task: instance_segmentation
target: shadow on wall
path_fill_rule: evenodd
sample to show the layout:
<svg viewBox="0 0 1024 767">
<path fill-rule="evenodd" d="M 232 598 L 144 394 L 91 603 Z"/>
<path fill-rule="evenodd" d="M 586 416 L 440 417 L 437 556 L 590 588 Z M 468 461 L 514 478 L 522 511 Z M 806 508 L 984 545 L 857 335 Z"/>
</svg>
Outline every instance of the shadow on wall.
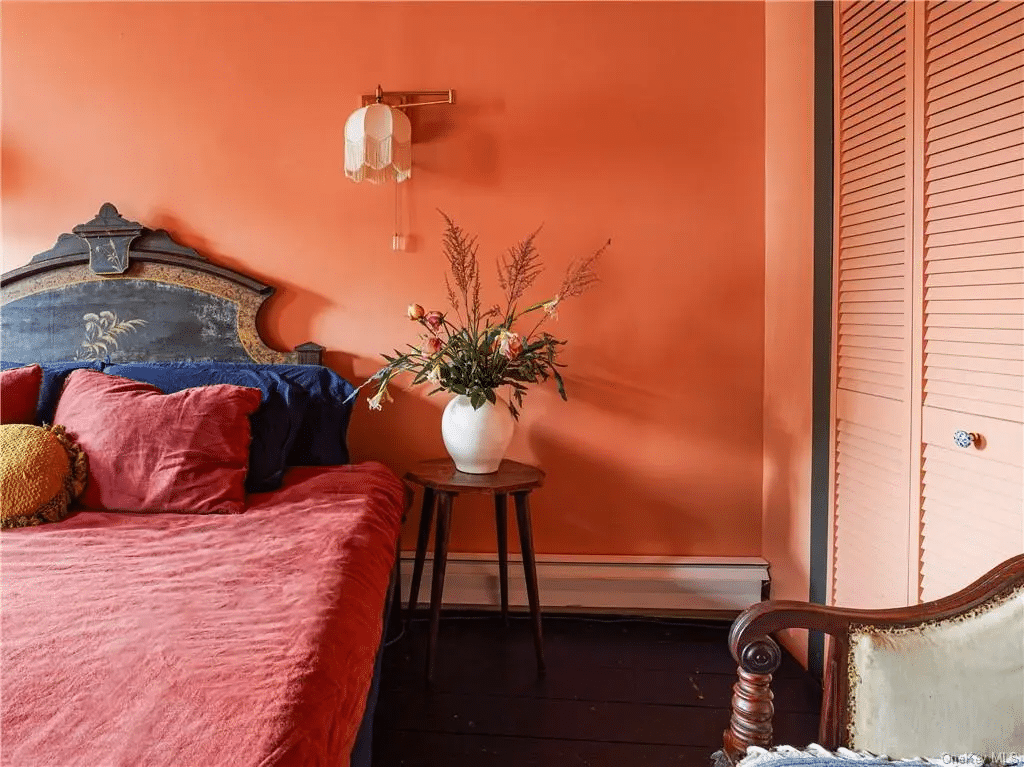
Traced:
<svg viewBox="0 0 1024 767">
<path fill-rule="evenodd" d="M 613 452 L 606 458 L 581 452 L 573 441 L 555 437 L 540 430 L 533 430 L 528 441 L 539 465 L 546 468 L 548 475 L 544 488 L 538 492 L 535 504 L 534 527 L 537 550 L 546 553 L 629 554 L 653 556 L 701 552 L 701 540 L 706 538 L 714 519 L 699 505 L 697 495 L 668 491 L 669 478 L 662 484 L 641 472 L 629 471 L 633 463 L 627 456 Z M 552 548 L 550 541 L 564 542 L 559 548 Z M 609 542 L 619 542 L 610 549 Z"/>
<path fill-rule="evenodd" d="M 654 556 L 714 553 L 702 543 L 714 539 L 715 516 L 701 502 L 696 487 L 679 491 L 677 478 L 664 478 L 664 482 L 630 470 L 631 461 L 620 461 L 614 453 L 604 458 L 585 453 L 570 439 L 561 439 L 541 431 L 535 423 L 524 439 L 530 454 L 509 456 L 540 465 L 548 474 L 544 486 L 532 495 L 535 544 L 539 553 L 609 555 L 633 554 Z M 424 399 L 393 388 L 395 400 L 380 411 L 368 411 L 365 393 L 360 396 L 353 415 L 349 443 L 354 461 L 387 455 L 389 464 L 400 473 L 418 460 L 446 455 L 440 435 L 440 417 L 446 397 Z M 471 494 L 460 497 L 456 503 L 451 543 L 452 552 L 492 552 L 496 550 L 493 506 L 489 497 Z M 422 497 L 418 491 L 403 531 L 403 549 L 414 549 Z M 510 522 L 510 550 L 518 552 L 518 538 L 514 522 Z"/>
<path fill-rule="evenodd" d="M 762 446 L 759 384 L 743 375 L 714 380 L 702 367 L 680 363 L 657 377 L 632 367 L 629 358 L 609 359 L 607 349 L 586 346 L 572 351 L 582 355 L 587 364 L 571 364 L 565 378 L 570 404 L 560 403 L 552 381 L 531 393 L 509 457 L 540 465 L 549 475 L 545 487 L 534 495 L 536 545 L 540 552 L 551 554 L 716 555 L 752 555 L 760 552 Z M 399 474 L 418 460 L 445 455 L 440 435 L 440 416 L 448 396 L 424 397 L 422 390 L 391 389 L 395 400 L 378 412 L 369 412 L 365 400 L 376 391 L 372 385 L 361 396 L 352 423 L 350 443 L 355 457 L 384 457 Z M 493 509 L 486 498 L 466 496 L 458 501 L 451 543 L 453 552 L 494 552 L 495 546 Z M 741 356 L 735 327 L 691 333 L 691 347 L 678 356 L 701 355 L 706 348 L 728 368 Z M 365 370 L 362 359 L 332 352 L 327 363 L 353 381 L 355 369 Z M 419 498 L 405 529 L 404 548 L 414 545 Z"/>
<path fill-rule="evenodd" d="M 215 265 L 237 270 L 255 279 L 275 287 L 275 292 L 263 307 L 257 319 L 260 333 L 269 346 L 280 351 L 291 351 L 295 345 L 308 341 L 323 343 L 324 339 L 310 338 L 308 329 L 314 325 L 313 320 L 337 306 L 337 301 L 330 301 L 322 294 L 308 290 L 279 276 L 271 277 L 261 272 L 257 264 L 243 259 L 230 257 L 216 249 L 208 239 L 177 217 L 165 211 L 156 210 L 144 224 L 150 228 L 166 230 L 177 243 L 193 248 Z M 290 344 L 282 340 L 281 328 L 304 328 L 302 338 Z M 325 360 L 325 364 L 334 367 L 330 360 Z"/>
<path fill-rule="evenodd" d="M 663 422 L 662 409 L 669 399 L 668 394 L 648 386 L 640 386 L 633 382 L 620 377 L 616 378 L 597 372 L 590 372 L 583 374 L 563 371 L 567 395 L 574 402 L 578 401 L 607 411 L 635 422 Z"/>
<path fill-rule="evenodd" d="M 533 423 L 528 442 L 538 461 L 550 471 L 546 502 L 559 511 L 552 519 L 536 523 L 550 540 L 569 543 L 588 553 L 631 553 L 639 555 L 754 555 L 760 551 L 761 477 L 763 455 L 758 408 L 749 408 L 750 396 L 742 382 L 734 385 L 709 380 L 699 366 L 683 366 L 676 375 L 661 377 L 622 377 L 600 370 L 566 375 L 566 386 L 573 409 L 586 408 L 576 419 L 588 425 L 588 432 L 578 432 L 565 420 Z M 561 404 L 551 398 L 552 409 Z"/>
<path fill-rule="evenodd" d="M 241 262 L 235 262 L 239 265 L 232 264 L 233 260 L 222 253 L 214 249 L 210 241 L 184 221 L 166 210 L 157 209 L 148 214 L 142 224 L 148 228 L 166 230 L 174 241 L 184 246 L 193 248 L 202 256 L 216 265 L 237 269 L 247 274 L 253 275 L 252 265 Z M 111 201 L 116 207 L 118 201 Z"/>
<path fill-rule="evenodd" d="M 786 580 L 786 591 L 773 595 L 777 598 L 809 599 L 805 586 L 809 583 L 810 473 L 810 444 L 806 435 L 810 434 L 811 426 L 802 412 L 790 420 L 780 417 L 780 413 L 768 408 L 765 427 L 764 503 L 766 511 L 764 526 L 766 533 L 764 547 L 765 556 L 772 558 L 777 571 L 784 573 Z"/>
<path fill-rule="evenodd" d="M 388 387 L 395 401 L 385 404 L 380 411 L 371 411 L 366 402 L 377 390 L 373 383 L 360 392 L 354 406 L 349 431 L 349 446 L 353 461 L 385 459 L 396 472 L 403 473 L 407 467 L 420 460 L 446 455 L 440 433 L 441 412 L 447 401 L 446 397 L 423 398 L 397 386 Z M 354 381 L 351 375 L 351 355 L 330 354 L 328 364 L 349 380 Z M 349 359 L 336 366 L 333 361 L 338 355 Z M 421 426 L 434 424 L 434 428 Z"/>
<path fill-rule="evenodd" d="M 487 119 L 501 116 L 506 109 L 502 98 L 483 101 L 458 101 L 458 93 L 456 105 L 443 105 L 409 110 L 415 156 L 416 174 L 433 175 L 440 172 L 446 181 L 456 180 L 479 187 L 493 188 L 498 185 L 500 158 L 497 137 L 486 127 Z"/>
<path fill-rule="evenodd" d="M 10 141 L 4 141 L 0 146 L 0 167 L 2 167 L 2 198 L 6 204 L 17 198 L 21 189 L 22 179 L 27 177 L 24 171 L 24 154 L 15 150 Z"/>
<path fill-rule="evenodd" d="M 561 402 L 549 397 L 553 429 L 542 416 L 520 423 L 509 457 L 538 465 L 548 474 L 545 485 L 533 495 L 535 544 L 539 553 L 654 556 L 757 555 L 760 545 L 760 486 L 752 473 L 762 457 L 744 446 L 747 440 L 725 431 L 700 439 L 703 429 L 698 420 L 672 415 L 669 423 L 658 408 L 642 408 L 640 403 L 650 404 L 653 393 L 598 378 L 588 388 L 572 386 L 571 397 L 605 412 L 599 417 L 586 420 L 606 434 L 626 437 L 622 445 L 602 443 L 601 437 L 572 431 L 571 424 L 556 416 Z M 440 433 L 441 414 L 448 396 L 422 397 L 422 391 L 391 388 L 394 400 L 379 411 L 369 411 L 366 400 L 376 391 L 372 384 L 357 399 L 348 436 L 353 460 L 382 459 L 400 474 L 419 460 L 446 455 Z M 488 497 L 466 494 L 457 501 L 451 541 L 452 552 L 495 552 L 494 509 Z M 414 548 L 421 498 L 418 492 L 403 533 L 403 549 Z M 332 352 L 327 363 L 350 379 L 355 357 Z M 509 540 L 517 541 L 514 525 Z"/>
</svg>

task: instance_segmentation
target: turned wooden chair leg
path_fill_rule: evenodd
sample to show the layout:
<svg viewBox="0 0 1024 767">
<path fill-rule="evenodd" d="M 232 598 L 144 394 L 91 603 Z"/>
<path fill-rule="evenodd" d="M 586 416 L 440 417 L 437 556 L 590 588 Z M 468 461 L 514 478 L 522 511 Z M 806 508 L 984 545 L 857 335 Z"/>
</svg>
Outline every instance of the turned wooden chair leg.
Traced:
<svg viewBox="0 0 1024 767">
<path fill-rule="evenodd" d="M 744 755 L 748 746 L 752 745 L 768 748 L 772 742 L 773 694 L 770 689 L 772 675 L 751 673 L 739 668 L 738 673 L 739 681 L 733 685 L 732 712 L 729 729 L 723 733 L 723 748 L 727 757 L 734 762 Z"/>
</svg>

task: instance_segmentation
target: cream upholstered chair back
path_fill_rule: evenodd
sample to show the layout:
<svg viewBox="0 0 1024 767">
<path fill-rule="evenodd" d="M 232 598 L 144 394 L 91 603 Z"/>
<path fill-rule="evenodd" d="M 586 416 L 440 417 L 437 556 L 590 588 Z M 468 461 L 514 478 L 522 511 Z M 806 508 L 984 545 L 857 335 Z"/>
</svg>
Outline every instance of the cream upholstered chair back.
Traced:
<svg viewBox="0 0 1024 767">
<path fill-rule="evenodd" d="M 729 643 L 739 666 L 729 727 L 724 734 L 722 758 L 735 761 L 751 746 L 772 746 L 771 676 L 781 662 L 781 653 L 771 634 L 790 627 L 822 631 L 831 636 L 819 740 L 827 749 L 841 746 L 896 758 L 935 757 L 972 754 L 998 762 L 1024 754 L 1024 553 L 998 565 L 968 587 L 943 599 L 903 608 L 880 610 L 854 610 L 790 601 L 763 602 L 745 610 L 733 624 Z"/>
<path fill-rule="evenodd" d="M 1024 585 L 1004 597 L 958 616 L 902 628 L 864 626 L 851 630 L 849 637 L 847 727 L 848 747 L 897 758 L 974 754 L 999 760 L 999 754 L 1024 753 Z"/>
</svg>

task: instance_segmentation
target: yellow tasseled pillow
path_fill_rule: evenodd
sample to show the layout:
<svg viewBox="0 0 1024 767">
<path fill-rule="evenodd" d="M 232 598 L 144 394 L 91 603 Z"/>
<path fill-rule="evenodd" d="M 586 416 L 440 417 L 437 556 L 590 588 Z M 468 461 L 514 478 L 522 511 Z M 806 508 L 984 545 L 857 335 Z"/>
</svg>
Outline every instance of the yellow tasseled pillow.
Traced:
<svg viewBox="0 0 1024 767">
<path fill-rule="evenodd" d="M 87 474 L 86 454 L 67 436 L 62 426 L 42 427 L 25 424 L 0 425 L 0 528 L 20 527 L 58 521 L 67 516 L 69 504 L 84 490 Z"/>
</svg>

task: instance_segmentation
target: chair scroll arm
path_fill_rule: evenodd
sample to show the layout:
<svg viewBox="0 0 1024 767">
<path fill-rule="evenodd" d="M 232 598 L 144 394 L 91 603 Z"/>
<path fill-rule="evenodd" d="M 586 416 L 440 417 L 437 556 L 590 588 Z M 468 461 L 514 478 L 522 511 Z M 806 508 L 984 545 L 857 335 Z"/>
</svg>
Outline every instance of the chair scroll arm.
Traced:
<svg viewBox="0 0 1024 767">
<path fill-rule="evenodd" d="M 744 756 L 748 746 L 771 747 L 772 740 L 773 695 L 770 688 L 772 676 L 781 664 L 782 653 L 772 634 L 782 629 L 795 628 L 813 629 L 836 635 L 849 625 L 843 614 L 849 612 L 796 601 L 775 600 L 756 604 L 744 611 L 733 623 L 729 638 L 730 651 L 738 664 L 738 679 L 733 688 L 732 709 L 729 728 L 723 733 L 723 748 L 721 754 L 727 764 L 733 764 Z"/>
</svg>

